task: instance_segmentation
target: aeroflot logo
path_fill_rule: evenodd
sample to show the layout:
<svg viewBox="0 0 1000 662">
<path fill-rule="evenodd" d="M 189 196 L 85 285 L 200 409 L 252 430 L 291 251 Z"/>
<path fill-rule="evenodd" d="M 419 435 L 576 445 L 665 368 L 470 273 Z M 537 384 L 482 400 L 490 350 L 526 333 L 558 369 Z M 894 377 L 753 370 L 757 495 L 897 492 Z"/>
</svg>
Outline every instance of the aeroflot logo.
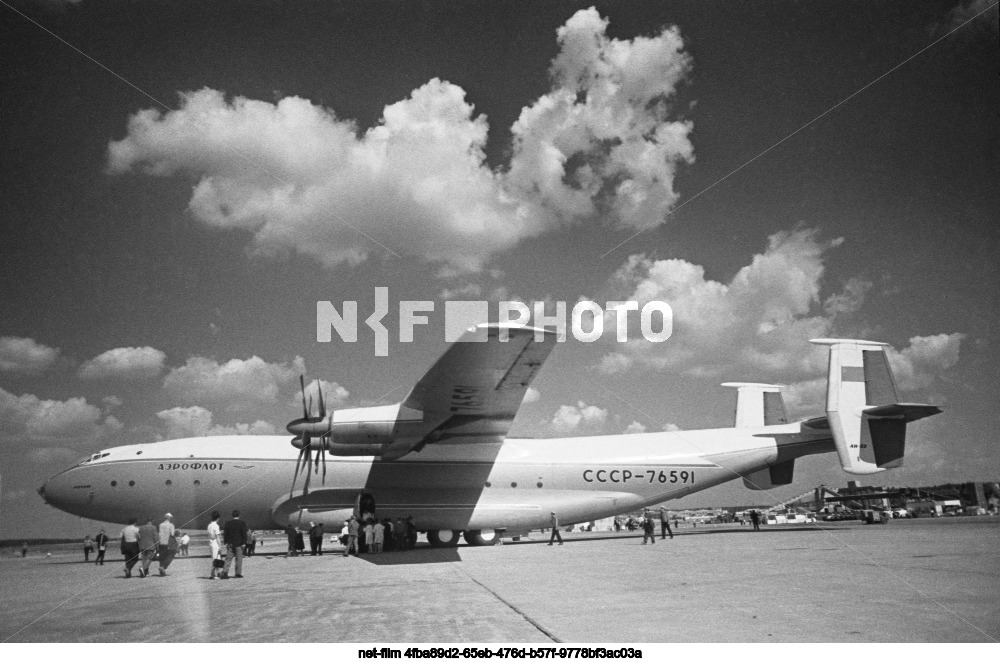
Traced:
<svg viewBox="0 0 1000 662">
<path fill-rule="evenodd" d="M 531 308 L 521 301 L 445 301 L 444 306 L 445 342 L 486 342 L 485 334 L 466 334 L 467 330 L 479 323 L 493 322 L 532 326 L 557 332 L 557 342 L 565 342 L 569 331 L 579 342 L 593 342 L 604 336 L 606 321 L 610 327 L 612 319 L 617 342 L 628 341 L 629 311 L 634 312 L 639 318 L 642 337 L 651 342 L 664 342 L 672 335 L 673 313 L 669 305 L 661 301 L 651 301 L 640 307 L 637 301 L 607 301 L 604 307 L 593 301 L 580 301 L 569 307 L 566 302 L 536 301 Z M 339 309 L 330 301 L 317 301 L 316 318 L 317 342 L 332 342 L 334 331 L 342 342 L 358 342 L 358 301 L 344 301 Z M 398 342 L 414 342 L 415 327 L 431 323 L 429 315 L 436 312 L 434 301 L 419 301 L 401 300 L 398 305 Z M 375 311 L 363 321 L 375 336 L 375 356 L 388 356 L 389 330 L 381 323 L 389 312 L 388 287 L 375 287 Z M 508 341 L 508 333 L 501 328 L 500 341 Z M 542 340 L 545 332 L 536 330 L 536 340 Z M 545 312 L 554 309 L 554 315 Z"/>
</svg>

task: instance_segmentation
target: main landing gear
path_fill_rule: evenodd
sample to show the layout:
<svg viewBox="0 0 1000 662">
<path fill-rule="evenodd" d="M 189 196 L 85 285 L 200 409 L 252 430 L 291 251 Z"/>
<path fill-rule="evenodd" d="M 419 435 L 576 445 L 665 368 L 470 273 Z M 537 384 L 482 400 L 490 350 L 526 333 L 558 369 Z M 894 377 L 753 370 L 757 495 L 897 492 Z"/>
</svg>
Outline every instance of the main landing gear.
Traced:
<svg viewBox="0 0 1000 662">
<path fill-rule="evenodd" d="M 439 548 L 454 547 L 458 545 L 460 533 L 463 535 L 467 543 L 472 546 L 489 546 L 496 545 L 500 540 L 500 532 L 492 529 L 484 529 L 461 532 L 454 530 L 435 530 L 427 532 L 427 537 L 429 544 L 433 547 Z"/>
</svg>

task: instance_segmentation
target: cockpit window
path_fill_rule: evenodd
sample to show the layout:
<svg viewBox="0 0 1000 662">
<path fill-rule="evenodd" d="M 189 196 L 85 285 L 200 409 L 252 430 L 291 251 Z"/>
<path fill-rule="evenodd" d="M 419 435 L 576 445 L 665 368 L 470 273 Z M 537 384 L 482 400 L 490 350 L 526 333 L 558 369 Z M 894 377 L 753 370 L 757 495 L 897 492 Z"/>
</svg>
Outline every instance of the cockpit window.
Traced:
<svg viewBox="0 0 1000 662">
<path fill-rule="evenodd" d="M 105 452 L 103 453 L 96 453 L 87 458 L 86 458 L 79 462 L 77 466 L 79 466 L 90 463 L 97 460 L 110 456 L 110 452 Z"/>
</svg>

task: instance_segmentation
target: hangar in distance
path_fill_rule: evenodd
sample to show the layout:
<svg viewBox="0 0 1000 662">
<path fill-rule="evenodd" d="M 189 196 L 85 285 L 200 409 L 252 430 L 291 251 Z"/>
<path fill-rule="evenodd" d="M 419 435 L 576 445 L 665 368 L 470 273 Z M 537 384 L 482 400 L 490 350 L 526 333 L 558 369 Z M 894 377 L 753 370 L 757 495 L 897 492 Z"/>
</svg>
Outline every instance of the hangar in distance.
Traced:
<svg viewBox="0 0 1000 662">
<path fill-rule="evenodd" d="M 859 340 L 822 339 L 811 342 L 830 347 L 826 414 L 788 423 L 778 387 L 762 384 L 727 384 L 738 388 L 737 417 L 733 428 L 545 439 L 507 438 L 508 432 L 528 387 L 556 343 L 555 332 L 523 326 L 490 324 L 476 326 L 444 352 L 399 404 L 327 411 L 321 393 L 316 414 L 303 395 L 303 417 L 288 423 L 289 436 L 201 437 L 122 446 L 101 451 L 52 477 L 39 491 L 47 503 L 69 513 L 106 522 L 121 522 L 170 510 L 184 527 L 206 527 L 212 510 L 238 507 L 249 526 L 266 530 L 310 520 L 338 528 L 352 514 L 374 510 L 378 517 L 411 517 L 433 546 L 451 546 L 463 535 L 469 545 L 495 544 L 501 531 L 515 533 L 548 526 L 551 511 L 567 524 L 603 518 L 682 497 L 740 477 L 753 490 L 791 483 L 797 457 L 835 452 L 843 469 L 851 474 L 870 474 L 902 465 L 907 423 L 941 412 L 936 406 L 900 402 L 882 343 Z"/>
</svg>

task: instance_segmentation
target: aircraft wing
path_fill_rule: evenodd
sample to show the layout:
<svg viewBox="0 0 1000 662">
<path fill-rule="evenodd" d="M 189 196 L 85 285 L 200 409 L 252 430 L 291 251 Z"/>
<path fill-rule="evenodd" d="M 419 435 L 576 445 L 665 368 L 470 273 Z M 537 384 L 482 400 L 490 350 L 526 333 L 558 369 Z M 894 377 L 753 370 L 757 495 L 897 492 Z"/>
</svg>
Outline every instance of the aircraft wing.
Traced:
<svg viewBox="0 0 1000 662">
<path fill-rule="evenodd" d="M 513 325 L 484 324 L 470 329 L 441 356 L 417 383 L 403 402 L 401 407 L 421 412 L 426 425 L 419 439 L 402 440 L 388 456 L 398 457 L 427 443 L 435 443 L 447 440 L 460 443 L 492 442 L 502 440 L 506 435 L 530 384 L 556 343 L 557 334 L 553 331 Z M 542 337 L 536 341 L 536 332 Z"/>
</svg>

